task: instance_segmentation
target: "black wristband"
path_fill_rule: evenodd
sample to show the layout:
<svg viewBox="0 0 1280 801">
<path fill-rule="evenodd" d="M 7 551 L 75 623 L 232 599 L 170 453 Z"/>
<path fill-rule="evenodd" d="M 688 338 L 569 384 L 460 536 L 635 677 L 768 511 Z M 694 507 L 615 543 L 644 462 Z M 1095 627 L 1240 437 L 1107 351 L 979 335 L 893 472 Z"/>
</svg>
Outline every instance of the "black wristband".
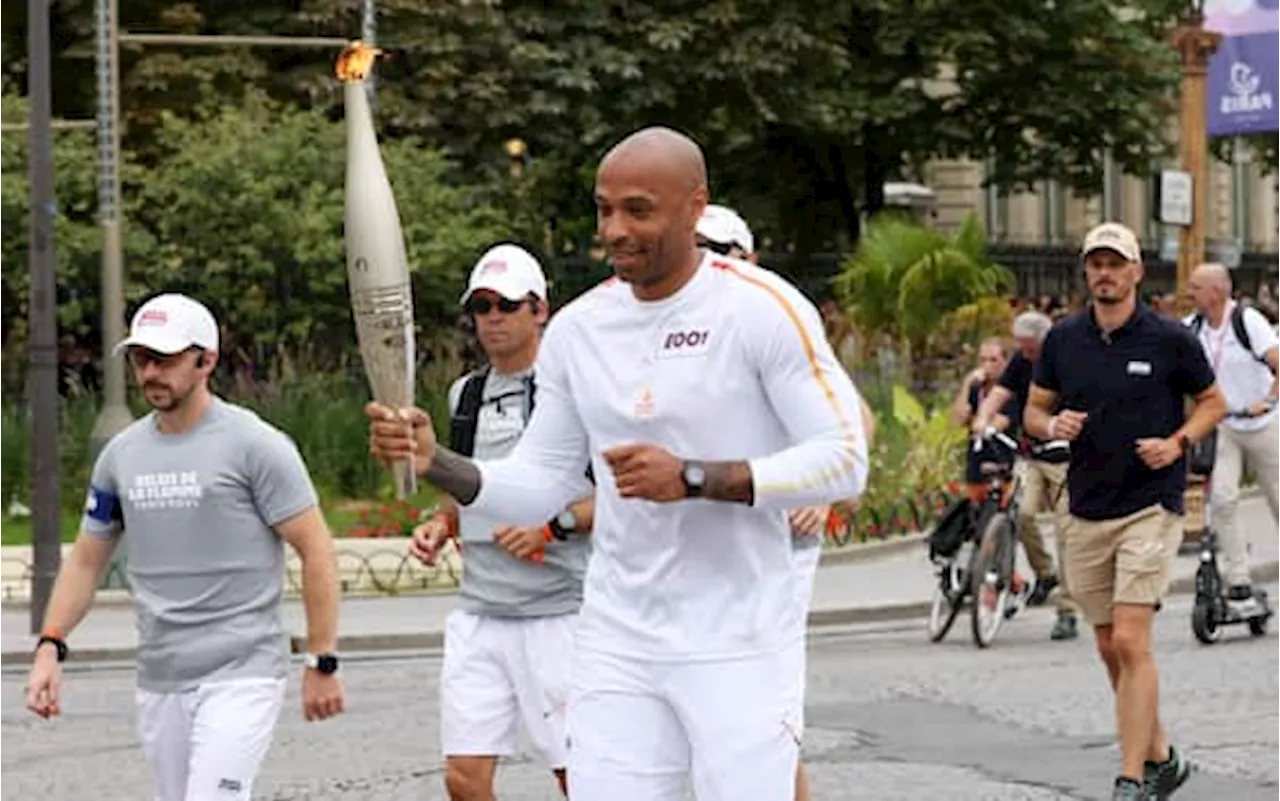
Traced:
<svg viewBox="0 0 1280 801">
<path fill-rule="evenodd" d="M 65 661 L 69 650 L 65 641 L 57 637 L 46 635 L 42 635 L 38 640 L 34 650 L 38 650 L 44 643 L 49 643 L 54 645 L 57 653 L 57 661 L 60 663 Z"/>
<path fill-rule="evenodd" d="M 565 529 L 560 523 L 558 517 L 552 519 L 548 524 L 548 528 L 554 538 L 560 541 L 566 541 L 573 532 Z"/>
</svg>

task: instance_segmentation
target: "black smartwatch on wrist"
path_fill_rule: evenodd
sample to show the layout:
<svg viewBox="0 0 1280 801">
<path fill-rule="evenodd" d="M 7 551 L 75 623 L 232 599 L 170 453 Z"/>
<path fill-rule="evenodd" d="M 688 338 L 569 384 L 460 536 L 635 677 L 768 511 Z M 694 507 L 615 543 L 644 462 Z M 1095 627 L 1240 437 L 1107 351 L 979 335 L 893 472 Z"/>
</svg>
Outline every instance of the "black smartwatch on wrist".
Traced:
<svg viewBox="0 0 1280 801">
<path fill-rule="evenodd" d="M 64 662 L 67 657 L 69 650 L 65 641 L 58 637 L 50 635 L 42 635 L 38 640 L 34 650 L 38 651 L 45 643 L 51 644 L 55 647 L 58 663 Z"/>
<path fill-rule="evenodd" d="M 307 653 L 304 658 L 304 662 L 307 667 L 315 670 L 324 675 L 331 675 L 337 672 L 339 665 L 339 661 L 337 655 L 332 653 L 325 653 L 319 654 Z"/>
<path fill-rule="evenodd" d="M 548 527 L 554 538 L 560 541 L 566 541 L 570 535 L 575 533 L 577 525 L 577 517 L 571 509 L 565 509 L 558 515 L 549 522 Z"/>
</svg>

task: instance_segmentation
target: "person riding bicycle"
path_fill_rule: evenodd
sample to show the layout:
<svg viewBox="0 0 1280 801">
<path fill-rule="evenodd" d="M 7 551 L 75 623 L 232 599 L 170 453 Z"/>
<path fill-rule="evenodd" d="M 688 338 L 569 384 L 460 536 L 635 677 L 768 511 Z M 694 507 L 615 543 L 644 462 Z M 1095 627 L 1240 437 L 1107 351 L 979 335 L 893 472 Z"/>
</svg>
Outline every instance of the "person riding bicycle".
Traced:
<svg viewBox="0 0 1280 801">
<path fill-rule="evenodd" d="M 1054 568 L 1054 558 L 1050 556 L 1036 522 L 1037 514 L 1045 510 L 1053 513 L 1059 570 L 1062 563 L 1060 534 L 1067 505 L 1065 486 L 1066 464 L 1051 462 L 1039 456 L 1045 442 L 1024 435 L 1022 468 L 1023 496 L 1020 508 L 1019 533 L 1029 561 L 1036 575 L 1036 583 L 1028 599 L 1028 606 L 1042 605 L 1056 586 L 1060 586 L 1056 620 L 1050 634 L 1052 640 L 1074 639 L 1078 634 L 1078 607 L 1070 596 L 1065 582 L 1060 583 Z M 1006 416 L 1021 422 L 1031 385 L 1034 365 L 1039 358 L 1042 343 L 1053 323 L 1044 313 L 1028 310 L 1015 318 L 1012 330 L 1018 348 L 997 383 L 973 416 L 972 430 L 979 435 L 998 417 Z"/>
<path fill-rule="evenodd" d="M 979 347 L 979 366 L 969 373 L 962 383 L 952 404 L 952 419 L 958 426 L 969 426 L 976 418 L 976 414 L 990 396 L 998 387 L 997 382 L 1007 364 L 1007 351 L 1004 341 L 997 337 L 991 337 L 984 340 Z M 971 448 L 967 451 L 965 478 L 968 496 L 973 503 L 981 503 L 986 495 L 986 487 L 981 474 L 981 462 L 994 458 L 993 454 Z M 980 433 L 989 426 L 999 431 L 1004 431 L 1014 426 L 1018 410 L 1010 399 L 1003 403 L 996 405 L 981 429 L 974 429 Z"/>
<path fill-rule="evenodd" d="M 1191 275 L 1188 288 L 1198 310 L 1187 321 L 1209 360 L 1224 394 L 1230 414 L 1217 426 L 1210 496 L 1211 525 L 1222 543 L 1229 602 L 1235 605 L 1252 603 L 1254 597 L 1248 561 L 1247 535 L 1239 529 L 1237 506 L 1242 469 L 1246 463 L 1256 476 L 1271 512 L 1273 528 L 1277 520 L 1277 495 L 1280 490 L 1280 417 L 1277 413 L 1277 336 L 1261 312 L 1232 301 L 1232 283 L 1228 269 L 1217 263 L 1200 265 Z"/>
</svg>

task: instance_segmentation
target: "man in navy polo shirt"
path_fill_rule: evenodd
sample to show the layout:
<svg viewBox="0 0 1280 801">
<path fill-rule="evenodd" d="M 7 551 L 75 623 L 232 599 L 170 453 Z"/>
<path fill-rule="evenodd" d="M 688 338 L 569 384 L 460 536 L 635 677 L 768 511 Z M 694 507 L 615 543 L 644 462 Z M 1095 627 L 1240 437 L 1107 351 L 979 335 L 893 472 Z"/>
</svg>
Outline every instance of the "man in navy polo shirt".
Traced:
<svg viewBox="0 0 1280 801">
<path fill-rule="evenodd" d="M 1069 515 L 1063 533 L 1064 571 L 1072 596 L 1095 629 L 1097 647 L 1115 692 L 1122 770 L 1114 789 L 1113 801 L 1143 801 L 1168 798 L 1188 777 L 1191 765 L 1167 742 L 1158 717 L 1158 679 L 1150 642 L 1153 615 L 1167 589 L 1172 564 L 1182 537 L 1186 470 L 1184 456 L 1189 444 L 1208 435 L 1225 415 L 1225 402 L 1201 347 L 1184 327 L 1160 316 L 1137 300 L 1137 287 L 1144 274 L 1139 243 L 1132 231 L 1117 223 L 1104 223 L 1088 233 L 1083 247 L 1084 272 L 1093 303 L 1055 325 L 1046 337 L 1023 421 L 1030 436 L 1073 441 L 1068 475 Z M 1184 413 L 1186 397 L 1195 399 L 1189 418 Z"/>
</svg>

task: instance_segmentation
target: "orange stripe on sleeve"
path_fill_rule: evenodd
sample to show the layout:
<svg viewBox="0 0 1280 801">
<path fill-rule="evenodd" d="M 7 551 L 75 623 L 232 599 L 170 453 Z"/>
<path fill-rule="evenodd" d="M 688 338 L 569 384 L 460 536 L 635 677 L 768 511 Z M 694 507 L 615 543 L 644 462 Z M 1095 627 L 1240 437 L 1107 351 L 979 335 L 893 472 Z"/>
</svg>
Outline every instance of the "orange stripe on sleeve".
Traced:
<svg viewBox="0 0 1280 801">
<path fill-rule="evenodd" d="M 814 343 L 793 304 L 778 290 L 766 282 L 748 275 L 729 262 L 714 260 L 711 265 L 763 290 L 780 306 L 799 335 L 813 378 L 820 387 L 838 422 L 848 444 L 852 446 L 856 439 L 850 419 L 820 365 Z M 782 485 L 777 484 L 759 488 L 765 491 L 793 491 L 823 483 L 833 483 L 841 475 L 855 469 L 855 463 L 852 457 L 847 456 L 841 461 L 840 469 L 827 469 L 818 474 L 800 477 L 795 481 Z"/>
</svg>

